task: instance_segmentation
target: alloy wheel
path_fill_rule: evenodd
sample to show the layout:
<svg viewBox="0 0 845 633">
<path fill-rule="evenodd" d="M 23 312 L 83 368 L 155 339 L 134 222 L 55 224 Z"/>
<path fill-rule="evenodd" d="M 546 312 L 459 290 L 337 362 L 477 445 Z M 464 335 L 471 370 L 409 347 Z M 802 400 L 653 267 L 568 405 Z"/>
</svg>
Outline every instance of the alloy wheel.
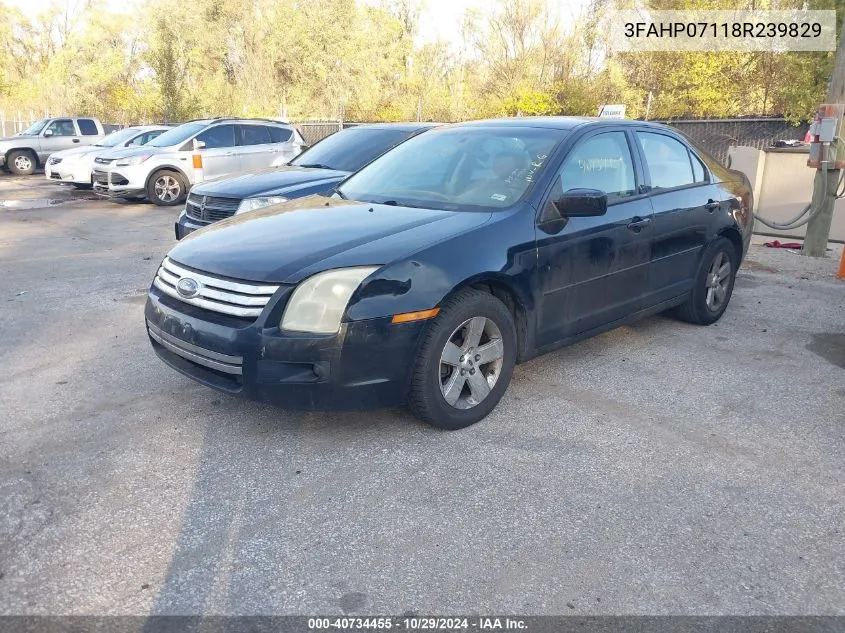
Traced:
<svg viewBox="0 0 845 633">
<path fill-rule="evenodd" d="M 31 169 L 32 165 L 32 160 L 27 156 L 23 155 L 19 155 L 15 157 L 14 163 L 17 170 L 23 171 L 27 171 Z"/>
<path fill-rule="evenodd" d="M 469 409 L 480 403 L 489 395 L 499 378 L 503 363 L 504 349 L 501 333 L 498 326 L 489 318 L 477 316 L 466 320 L 453 331 L 442 350 L 439 367 L 440 387 L 442 395 L 449 405 L 458 409 Z"/>
<path fill-rule="evenodd" d="M 181 187 L 178 181 L 173 177 L 169 175 L 163 175 L 156 179 L 154 186 L 155 195 L 160 200 L 164 202 L 171 202 L 177 199 L 181 192 Z"/>
<path fill-rule="evenodd" d="M 730 259 L 724 251 L 719 251 L 716 255 L 707 274 L 706 285 L 707 290 L 706 295 L 706 302 L 708 309 L 712 312 L 717 312 L 725 302 L 730 285 L 732 268 Z"/>
</svg>

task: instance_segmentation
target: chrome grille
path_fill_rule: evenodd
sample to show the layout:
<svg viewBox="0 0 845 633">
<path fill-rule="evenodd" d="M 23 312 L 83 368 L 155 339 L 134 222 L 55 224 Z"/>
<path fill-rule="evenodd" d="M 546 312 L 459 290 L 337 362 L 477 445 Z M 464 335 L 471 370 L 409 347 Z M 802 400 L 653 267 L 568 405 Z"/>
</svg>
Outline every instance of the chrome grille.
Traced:
<svg viewBox="0 0 845 633">
<path fill-rule="evenodd" d="M 208 222 L 215 222 L 230 217 L 234 215 L 241 201 L 239 198 L 232 198 L 205 196 L 191 193 L 188 197 L 186 204 L 186 212 L 187 216 L 193 219 Z"/>
<path fill-rule="evenodd" d="M 242 283 L 215 277 L 183 268 L 165 257 L 152 284 L 165 294 L 186 303 L 211 311 L 239 317 L 258 317 L 280 285 Z M 186 297 L 179 293 L 177 286 L 182 279 L 191 279 L 199 285 L 197 295 L 193 297 Z"/>
</svg>

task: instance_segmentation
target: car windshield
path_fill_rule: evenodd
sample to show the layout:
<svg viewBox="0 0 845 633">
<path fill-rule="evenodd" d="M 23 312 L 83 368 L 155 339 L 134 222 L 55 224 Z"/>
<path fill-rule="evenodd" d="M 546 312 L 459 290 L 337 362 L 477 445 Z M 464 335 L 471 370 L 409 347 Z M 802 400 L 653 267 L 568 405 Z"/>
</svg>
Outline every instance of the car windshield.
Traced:
<svg viewBox="0 0 845 633">
<path fill-rule="evenodd" d="M 98 147 L 115 147 L 128 141 L 138 134 L 138 130 L 131 128 L 127 128 L 113 132 L 100 142 L 95 145 Z"/>
<path fill-rule="evenodd" d="M 145 145 L 151 147 L 168 147 L 180 144 L 196 134 L 208 126 L 208 122 L 193 122 L 183 124 L 162 134 Z"/>
<path fill-rule="evenodd" d="M 384 152 L 411 136 L 414 131 L 386 128 L 355 127 L 340 131 L 324 139 L 292 160 L 289 165 L 305 167 L 316 167 L 351 172 L 356 171 Z"/>
<path fill-rule="evenodd" d="M 531 185 L 556 144 L 566 135 L 564 131 L 544 128 L 514 127 L 479 127 L 437 128 L 410 139 L 382 156 L 348 179 L 338 190 L 339 196 L 361 201 L 404 206 L 462 210 L 501 208 L 511 206 L 521 198 Z"/>
<path fill-rule="evenodd" d="M 34 136 L 39 134 L 51 119 L 43 119 L 33 123 L 30 127 L 23 131 L 18 134 L 21 136 Z"/>
</svg>

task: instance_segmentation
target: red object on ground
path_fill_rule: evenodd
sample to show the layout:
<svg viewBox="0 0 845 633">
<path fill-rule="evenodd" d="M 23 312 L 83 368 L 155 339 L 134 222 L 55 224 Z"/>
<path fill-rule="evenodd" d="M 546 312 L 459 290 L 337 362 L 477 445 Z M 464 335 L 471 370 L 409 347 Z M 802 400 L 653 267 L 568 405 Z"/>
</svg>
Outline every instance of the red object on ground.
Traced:
<svg viewBox="0 0 845 633">
<path fill-rule="evenodd" d="M 800 249 L 802 248 L 802 244 L 799 242 L 789 242 L 783 243 L 777 240 L 772 241 L 764 243 L 764 246 L 772 248 Z"/>
<path fill-rule="evenodd" d="M 845 249 L 844 247 L 837 276 L 841 279 L 845 280 Z"/>
</svg>

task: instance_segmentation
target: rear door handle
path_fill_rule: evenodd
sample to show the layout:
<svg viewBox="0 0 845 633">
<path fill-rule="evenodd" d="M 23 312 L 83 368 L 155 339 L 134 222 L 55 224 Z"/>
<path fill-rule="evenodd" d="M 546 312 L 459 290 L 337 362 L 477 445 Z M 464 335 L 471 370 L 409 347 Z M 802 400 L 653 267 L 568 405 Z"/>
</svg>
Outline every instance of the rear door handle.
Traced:
<svg viewBox="0 0 845 633">
<path fill-rule="evenodd" d="M 642 219 L 644 218 L 635 217 L 632 222 L 627 225 L 628 229 L 634 232 L 638 232 L 651 223 L 651 219 L 649 218 Z"/>
<path fill-rule="evenodd" d="M 711 199 L 704 205 L 704 208 L 711 212 L 719 208 L 720 204 L 720 203 Z"/>
</svg>

